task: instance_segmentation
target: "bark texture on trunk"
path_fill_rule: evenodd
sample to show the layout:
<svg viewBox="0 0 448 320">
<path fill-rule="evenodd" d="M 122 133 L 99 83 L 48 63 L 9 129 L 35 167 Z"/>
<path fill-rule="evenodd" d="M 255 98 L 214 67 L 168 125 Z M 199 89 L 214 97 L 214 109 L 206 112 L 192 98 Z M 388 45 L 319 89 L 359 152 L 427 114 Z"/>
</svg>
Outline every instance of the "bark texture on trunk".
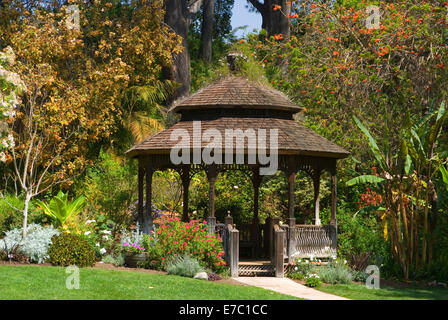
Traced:
<svg viewBox="0 0 448 320">
<path fill-rule="evenodd" d="M 180 87 L 177 89 L 172 98 L 173 100 L 189 94 L 190 90 L 190 58 L 188 50 L 188 37 L 187 39 L 189 25 L 188 20 L 188 14 L 187 1 L 183 0 L 165 0 L 165 9 L 166 11 L 164 19 L 165 23 L 177 34 L 182 37 L 182 45 L 184 49 L 180 54 L 173 55 L 173 62 L 171 68 L 167 73 L 166 69 L 164 74 L 168 74 L 168 78 L 179 83 Z"/>
<path fill-rule="evenodd" d="M 264 3 L 262 3 L 257 0 L 248 0 L 257 10 L 262 16 L 262 28 L 267 31 L 269 36 L 277 34 L 282 34 L 286 38 L 290 36 L 290 22 L 288 17 L 291 13 L 291 6 L 290 1 L 284 0 L 264 0 Z M 281 9 L 275 10 L 274 12 L 274 8 L 276 5 L 281 6 Z"/>
<path fill-rule="evenodd" d="M 180 54 L 173 55 L 173 62 L 170 70 L 164 69 L 164 76 L 169 79 L 178 82 L 180 86 L 173 95 L 169 103 L 184 96 L 189 95 L 190 91 L 191 72 L 190 69 L 190 58 L 188 44 L 188 31 L 193 17 L 199 10 L 203 0 L 165 0 L 165 13 L 164 22 L 177 34 L 182 37 L 182 45 L 184 49 Z"/>
<path fill-rule="evenodd" d="M 203 13 L 203 17 L 201 37 L 201 58 L 207 62 L 211 62 L 212 58 L 212 44 L 214 25 L 214 0 L 204 0 Z"/>
</svg>

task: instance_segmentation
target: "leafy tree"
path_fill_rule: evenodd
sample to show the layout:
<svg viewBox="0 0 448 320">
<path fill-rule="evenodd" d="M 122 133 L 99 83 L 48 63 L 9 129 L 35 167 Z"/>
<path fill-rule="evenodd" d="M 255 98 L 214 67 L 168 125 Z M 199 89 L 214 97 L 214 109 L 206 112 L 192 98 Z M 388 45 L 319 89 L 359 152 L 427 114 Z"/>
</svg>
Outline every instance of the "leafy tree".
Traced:
<svg viewBox="0 0 448 320">
<path fill-rule="evenodd" d="M 133 223 L 133 217 L 131 212 L 131 208 L 137 196 L 137 186 L 135 182 L 135 177 L 137 173 L 136 163 L 127 161 L 102 150 L 94 165 L 88 168 L 85 179 L 76 186 L 75 190 L 85 194 L 87 202 L 87 213 L 91 219 L 98 219 L 98 213 L 104 215 L 110 220 L 114 222 L 114 233 L 124 227 L 126 227 Z"/>
<path fill-rule="evenodd" d="M 5 13 L 0 20 L 3 25 L 9 22 L 8 27 L 1 31 L 2 40 L 14 48 L 17 58 L 13 71 L 20 75 L 27 89 L 22 94 L 22 102 L 8 128 L 15 141 L 15 145 L 10 154 L 9 168 L 13 173 L 16 183 L 25 195 L 24 227 L 26 231 L 28 205 L 32 198 L 52 189 L 56 185 L 70 186 L 74 176 L 82 172 L 92 153 L 98 152 L 98 143 L 111 142 L 115 133 L 127 123 L 122 119 L 125 112 L 133 116 L 132 104 L 121 103 L 122 93 L 137 88 L 156 88 L 163 85 L 160 79 L 162 67 L 171 64 L 171 54 L 180 50 L 177 36 L 162 25 L 163 13 L 161 2 L 122 4 L 118 2 L 99 1 L 85 4 L 79 1 L 80 17 L 80 28 L 72 28 L 66 23 L 69 16 L 64 7 L 36 6 L 29 10 L 20 1 L 8 0 L 9 5 L 4 8 Z M 152 111 L 145 110 L 145 117 Z"/>
<path fill-rule="evenodd" d="M 354 156 L 362 161 L 368 160 L 366 143 L 361 140 L 350 116 L 354 114 L 363 121 L 375 124 L 370 128 L 375 135 L 382 136 L 384 131 L 383 123 L 377 119 L 380 112 L 387 115 L 390 130 L 396 133 L 404 124 L 407 113 L 424 115 L 430 109 L 431 101 L 439 105 L 446 93 L 445 80 L 447 76 L 446 11 L 441 2 L 411 1 L 378 1 L 381 15 L 379 29 L 370 28 L 366 23 L 370 16 L 365 2 L 353 1 L 340 1 L 329 3 L 308 0 L 293 3 L 293 11 L 301 15 L 291 15 L 291 38 L 286 41 L 284 37 L 277 35 L 269 37 L 265 34 L 249 36 L 244 46 L 249 47 L 259 65 L 263 66 L 272 84 L 283 90 L 300 105 L 304 108 L 304 122 L 319 133 L 349 149 L 354 145 L 360 145 L 353 152 Z"/>
</svg>

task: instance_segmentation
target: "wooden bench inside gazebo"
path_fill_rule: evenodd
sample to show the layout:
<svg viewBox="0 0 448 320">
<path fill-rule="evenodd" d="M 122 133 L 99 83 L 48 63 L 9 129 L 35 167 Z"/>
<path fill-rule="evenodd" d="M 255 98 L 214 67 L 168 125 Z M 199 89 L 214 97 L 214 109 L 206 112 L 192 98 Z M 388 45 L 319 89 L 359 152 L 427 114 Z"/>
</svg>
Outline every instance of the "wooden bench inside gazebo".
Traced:
<svg viewBox="0 0 448 320">
<path fill-rule="evenodd" d="M 183 220 L 189 220 L 189 195 L 188 190 L 192 176 L 201 170 L 206 172 L 209 185 L 209 207 L 207 220 L 210 232 L 218 232 L 222 237 L 227 262 L 232 276 L 256 274 L 283 276 L 284 263 L 299 257 L 328 257 L 336 255 L 337 235 L 336 200 L 336 163 L 338 159 L 348 157 L 349 153 L 293 119 L 293 115 L 302 110 L 284 95 L 268 86 L 253 82 L 241 76 L 229 75 L 204 88 L 175 105 L 171 111 L 181 115 L 180 121 L 173 126 L 150 137 L 126 152 L 127 156 L 138 159 L 139 167 L 138 180 L 139 200 L 138 205 L 139 221 L 145 232 L 149 232 L 153 227 L 151 204 L 152 174 L 157 170 L 173 169 L 178 171 L 182 179 L 183 189 Z M 219 173 L 227 170 L 241 170 L 250 177 L 254 188 L 253 223 L 243 226 L 234 225 L 232 216 L 227 216 L 222 224 L 217 224 L 215 216 L 215 183 Z M 270 218 L 263 226 L 259 222 L 259 188 L 263 178 L 262 171 L 269 172 L 266 161 L 270 157 L 270 166 L 276 160 L 276 169 L 284 171 L 288 182 L 288 211 L 282 224 L 281 217 Z M 313 180 L 315 217 L 313 225 L 297 225 L 294 213 L 294 196 L 296 173 L 300 170 L 307 172 Z M 319 214 L 319 195 L 321 174 L 327 170 L 331 176 L 331 219 L 329 225 L 321 225 Z M 240 250 L 250 256 L 264 256 L 266 261 L 255 263 L 240 263 Z M 237 132 L 228 148 L 218 148 L 217 136 L 228 138 L 230 130 Z M 264 157 L 256 157 L 261 145 L 266 147 Z M 239 138 L 244 147 L 236 148 L 233 142 Z M 173 149 L 177 150 L 178 156 L 173 162 Z M 208 159 L 200 158 L 204 153 L 209 155 Z M 254 139 L 253 132 L 260 133 Z M 213 145 L 211 135 L 215 140 Z M 185 161 L 179 162 L 179 157 Z"/>
</svg>

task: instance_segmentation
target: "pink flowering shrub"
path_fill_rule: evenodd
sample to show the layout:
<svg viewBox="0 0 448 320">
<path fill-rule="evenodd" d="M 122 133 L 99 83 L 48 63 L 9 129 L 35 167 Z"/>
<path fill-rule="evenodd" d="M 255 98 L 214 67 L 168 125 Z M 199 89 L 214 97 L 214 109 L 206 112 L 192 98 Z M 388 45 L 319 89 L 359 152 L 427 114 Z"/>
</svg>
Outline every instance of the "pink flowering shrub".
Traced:
<svg viewBox="0 0 448 320">
<path fill-rule="evenodd" d="M 167 261 L 172 260 L 175 256 L 179 255 L 183 256 L 188 255 L 198 260 L 202 267 L 208 268 L 218 273 L 223 272 L 226 268 L 226 264 L 224 260 L 224 252 L 222 247 L 222 243 L 218 236 L 211 234 L 207 231 L 206 221 L 193 220 L 187 223 L 181 222 L 178 218 L 172 219 L 171 217 L 168 222 L 162 225 L 154 232 L 149 235 L 144 241 L 149 252 L 152 260 L 159 260 L 162 266 L 165 266 Z"/>
</svg>

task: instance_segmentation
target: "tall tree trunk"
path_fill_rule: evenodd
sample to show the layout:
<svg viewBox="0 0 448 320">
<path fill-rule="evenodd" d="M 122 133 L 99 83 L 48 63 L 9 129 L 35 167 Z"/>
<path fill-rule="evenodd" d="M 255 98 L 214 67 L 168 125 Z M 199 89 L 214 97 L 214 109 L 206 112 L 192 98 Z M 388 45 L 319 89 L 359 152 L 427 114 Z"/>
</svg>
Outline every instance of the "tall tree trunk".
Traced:
<svg viewBox="0 0 448 320">
<path fill-rule="evenodd" d="M 189 94 L 190 90 L 190 58 L 188 48 L 188 28 L 189 30 L 187 1 L 183 0 L 165 0 L 165 15 L 164 19 L 166 24 L 177 34 L 182 37 L 182 45 L 184 48 L 181 53 L 173 55 L 173 63 L 169 71 L 165 70 L 165 74 L 169 74 L 168 78 L 177 82 L 181 85 L 180 86 L 173 95 L 172 100 L 176 99 Z"/>
<path fill-rule="evenodd" d="M 282 34 L 286 38 L 290 36 L 290 25 L 289 16 L 291 13 L 291 5 L 290 1 L 286 0 L 264 0 L 264 3 L 262 3 L 257 0 L 248 0 L 257 10 L 262 16 L 262 28 L 267 31 L 269 36 L 276 34 Z M 281 6 L 281 9 L 277 10 L 273 10 L 276 5 Z"/>
<path fill-rule="evenodd" d="M 214 0 L 204 0 L 203 15 L 202 29 L 201 38 L 201 58 L 206 62 L 211 62 L 212 58 L 212 45 L 214 22 Z"/>
</svg>

